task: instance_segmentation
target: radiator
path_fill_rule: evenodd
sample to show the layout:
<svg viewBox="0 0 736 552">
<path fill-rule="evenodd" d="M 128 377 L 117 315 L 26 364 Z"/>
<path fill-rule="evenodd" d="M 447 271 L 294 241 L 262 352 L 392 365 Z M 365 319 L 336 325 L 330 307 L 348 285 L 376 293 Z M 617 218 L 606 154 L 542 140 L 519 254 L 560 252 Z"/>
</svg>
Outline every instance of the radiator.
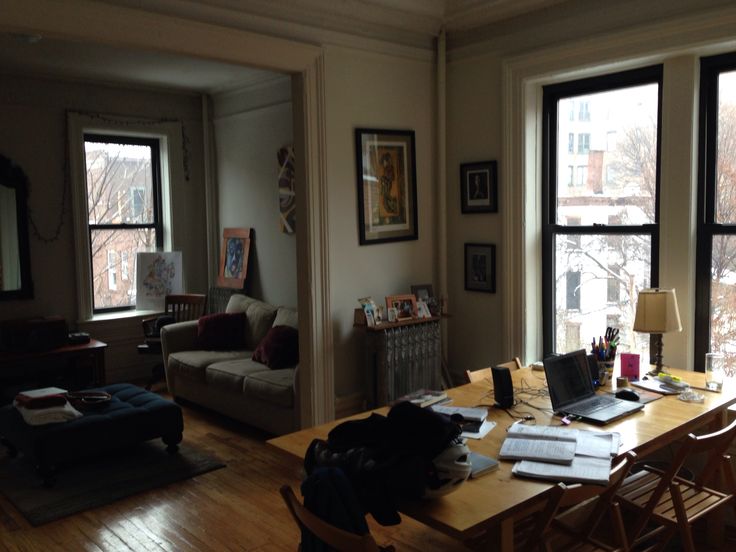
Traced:
<svg viewBox="0 0 736 552">
<path fill-rule="evenodd" d="M 439 319 L 430 319 L 425 321 L 415 321 L 403 324 L 399 323 L 384 327 L 366 328 L 366 396 L 370 408 L 389 404 L 401 396 L 422 388 L 441 389 L 441 341 Z"/>
</svg>

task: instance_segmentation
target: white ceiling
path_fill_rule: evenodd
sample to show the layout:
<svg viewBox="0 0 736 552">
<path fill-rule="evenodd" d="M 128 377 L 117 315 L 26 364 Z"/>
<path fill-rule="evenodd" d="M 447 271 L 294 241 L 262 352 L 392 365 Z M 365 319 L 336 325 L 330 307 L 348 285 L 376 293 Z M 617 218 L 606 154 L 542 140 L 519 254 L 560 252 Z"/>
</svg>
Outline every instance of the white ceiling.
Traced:
<svg viewBox="0 0 736 552">
<path fill-rule="evenodd" d="M 271 21 L 270 34 L 277 34 L 273 22 L 288 22 L 293 32 L 295 26 L 337 33 L 351 33 L 368 38 L 414 45 L 430 44 L 443 27 L 449 32 L 458 32 L 555 5 L 567 0 L 277 0 L 146 0 L 100 0 L 106 3 L 214 22 L 253 29 L 256 25 Z M 277 77 L 274 73 L 229 64 L 150 51 L 136 51 L 98 44 L 92 45 L 31 36 L 0 33 L 0 72 L 8 74 L 40 75 L 174 89 L 213 94 L 242 88 Z"/>
</svg>

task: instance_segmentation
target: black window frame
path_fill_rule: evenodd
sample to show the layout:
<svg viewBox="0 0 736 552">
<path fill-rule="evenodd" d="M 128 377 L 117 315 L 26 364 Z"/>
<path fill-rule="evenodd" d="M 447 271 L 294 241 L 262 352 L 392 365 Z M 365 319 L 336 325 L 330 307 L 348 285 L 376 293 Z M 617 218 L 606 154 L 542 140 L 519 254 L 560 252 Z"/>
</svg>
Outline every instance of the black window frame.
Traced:
<svg viewBox="0 0 736 552">
<path fill-rule="evenodd" d="M 154 229 L 156 238 L 156 250 L 163 250 L 164 242 L 162 196 L 161 145 L 160 139 L 151 137 L 126 135 L 113 133 L 98 133 L 84 132 L 82 142 L 107 143 L 148 146 L 151 151 L 151 158 L 153 209 L 154 220 L 150 223 L 112 223 L 94 224 L 89 221 L 89 216 L 85 203 L 85 215 L 87 219 L 88 233 L 88 242 L 91 247 L 93 231 L 106 230 L 121 230 Z M 136 310 L 136 305 L 113 307 L 98 308 L 94 306 L 95 289 L 90 289 L 94 314 Z M 90 281 L 94 287 L 93 259 L 91 248 L 88 252 Z M 87 183 L 85 173 L 85 201 L 88 197 Z"/>
<path fill-rule="evenodd" d="M 649 235 L 651 242 L 651 264 L 650 287 L 657 287 L 659 283 L 660 197 L 663 65 L 655 65 L 628 71 L 544 86 L 543 90 L 542 115 L 542 268 L 541 273 L 542 303 L 543 358 L 555 353 L 555 260 L 554 241 L 557 234 L 590 235 Z M 557 181 L 557 124 L 558 120 L 557 105 L 559 100 L 567 97 L 625 88 L 646 84 L 658 84 L 657 132 L 654 222 L 642 225 L 619 225 L 597 224 L 586 226 L 568 226 L 557 223 L 557 189 L 561 187 Z"/>
<path fill-rule="evenodd" d="M 715 235 L 736 235 L 736 224 L 724 224 L 716 222 L 716 183 L 718 135 L 718 80 L 721 73 L 736 70 L 736 52 L 700 58 L 700 94 L 699 117 L 698 163 L 697 245 L 696 260 L 696 291 L 694 346 L 694 369 L 703 373 L 705 357 L 710 348 L 712 242 Z"/>
</svg>

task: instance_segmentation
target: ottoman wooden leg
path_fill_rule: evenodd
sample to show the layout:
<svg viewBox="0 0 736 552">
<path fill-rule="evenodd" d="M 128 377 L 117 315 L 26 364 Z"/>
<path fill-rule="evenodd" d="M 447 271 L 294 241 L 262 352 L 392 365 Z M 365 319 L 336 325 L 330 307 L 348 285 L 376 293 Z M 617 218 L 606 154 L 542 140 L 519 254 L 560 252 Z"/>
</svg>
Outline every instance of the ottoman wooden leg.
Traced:
<svg viewBox="0 0 736 552">
<path fill-rule="evenodd" d="M 167 446 L 167 451 L 171 454 L 175 454 L 178 450 L 178 445 L 182 439 L 182 433 L 174 437 L 168 436 L 161 437 L 163 441 Z"/>
</svg>

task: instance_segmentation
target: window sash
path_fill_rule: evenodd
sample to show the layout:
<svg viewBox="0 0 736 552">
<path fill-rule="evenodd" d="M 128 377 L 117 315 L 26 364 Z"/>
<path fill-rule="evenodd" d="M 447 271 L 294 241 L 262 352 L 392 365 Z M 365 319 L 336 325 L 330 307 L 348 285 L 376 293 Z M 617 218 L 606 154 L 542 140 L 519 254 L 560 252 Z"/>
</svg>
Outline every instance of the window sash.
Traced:
<svg viewBox="0 0 736 552">
<path fill-rule="evenodd" d="M 544 276 L 542 283 L 543 355 L 547 356 L 555 352 L 556 311 L 555 258 L 555 242 L 558 234 L 581 235 L 648 235 L 651 245 L 649 282 L 652 287 L 659 284 L 659 254 L 660 166 L 662 95 L 662 66 L 654 66 L 625 72 L 547 86 L 543 88 L 542 218 L 542 272 Z M 563 98 L 654 83 L 658 86 L 656 164 L 654 210 L 654 223 L 638 225 L 618 225 L 568 226 L 557 223 L 558 190 L 564 183 L 558 181 L 557 152 L 566 145 L 557 143 L 558 113 L 558 101 Z M 583 147 L 579 141 L 577 151 Z"/>
</svg>

